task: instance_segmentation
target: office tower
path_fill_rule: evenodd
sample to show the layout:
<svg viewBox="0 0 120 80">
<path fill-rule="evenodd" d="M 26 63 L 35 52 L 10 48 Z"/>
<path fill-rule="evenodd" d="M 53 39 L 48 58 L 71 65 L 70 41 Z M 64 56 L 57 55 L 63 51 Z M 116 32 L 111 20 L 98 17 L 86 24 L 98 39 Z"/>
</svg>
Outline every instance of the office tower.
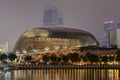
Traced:
<svg viewBox="0 0 120 80">
<path fill-rule="evenodd" d="M 113 31 L 114 31 L 115 27 L 114 26 L 114 22 L 112 21 L 105 21 L 104 24 L 104 37 L 103 46 L 107 48 L 110 48 L 111 46 L 111 45 L 110 42 L 111 44 L 110 39 L 110 32 Z"/>
<path fill-rule="evenodd" d="M 56 7 L 55 7 L 51 5 L 47 6 L 47 7 L 44 12 L 43 22 L 44 26 L 62 26 L 63 24 L 63 19 L 62 14 L 60 14 Z"/>
</svg>

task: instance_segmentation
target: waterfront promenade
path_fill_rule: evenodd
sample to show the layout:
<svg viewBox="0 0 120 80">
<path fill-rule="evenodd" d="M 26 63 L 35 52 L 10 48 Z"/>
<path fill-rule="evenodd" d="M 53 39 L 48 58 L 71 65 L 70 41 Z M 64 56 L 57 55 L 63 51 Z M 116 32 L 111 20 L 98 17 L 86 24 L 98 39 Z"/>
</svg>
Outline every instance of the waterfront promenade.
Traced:
<svg viewBox="0 0 120 80">
<path fill-rule="evenodd" d="M 6 69 L 0 70 L 1 74 L 0 72 L 0 80 L 119 80 L 120 78 L 120 65 L 51 65 L 43 64 L 45 65 L 35 64 L 20 64 L 16 66 L 13 65 L 11 70 L 10 68 L 12 67 L 9 67 L 10 70 Z"/>
</svg>

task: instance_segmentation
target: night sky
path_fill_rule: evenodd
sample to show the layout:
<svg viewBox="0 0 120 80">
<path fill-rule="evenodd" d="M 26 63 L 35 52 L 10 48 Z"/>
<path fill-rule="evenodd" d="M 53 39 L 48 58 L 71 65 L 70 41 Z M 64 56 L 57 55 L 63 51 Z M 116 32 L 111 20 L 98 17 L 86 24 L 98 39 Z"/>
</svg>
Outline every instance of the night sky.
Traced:
<svg viewBox="0 0 120 80">
<path fill-rule="evenodd" d="M 9 50 L 10 52 L 13 48 L 13 47 L 20 36 L 23 32 L 30 28 L 39 27 L 41 27 L 43 24 L 43 12 L 47 5 L 50 4 L 56 6 L 61 13 L 63 14 L 64 22 L 64 27 L 70 27 L 77 28 L 88 31 L 94 35 L 99 42 L 101 42 L 103 39 L 103 33 L 104 21 L 108 20 L 112 20 L 116 22 L 120 22 L 120 0 L 0 0 L 0 43 L 3 43 L 7 41 L 9 45 Z"/>
</svg>

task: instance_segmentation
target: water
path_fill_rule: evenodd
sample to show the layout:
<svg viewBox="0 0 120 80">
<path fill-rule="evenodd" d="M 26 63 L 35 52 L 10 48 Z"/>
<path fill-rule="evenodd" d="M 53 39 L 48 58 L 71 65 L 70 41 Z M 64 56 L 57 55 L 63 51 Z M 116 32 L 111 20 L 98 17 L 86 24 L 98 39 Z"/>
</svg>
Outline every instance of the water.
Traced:
<svg viewBox="0 0 120 80">
<path fill-rule="evenodd" d="M 52 69 L 50 70 L 17 70 L 6 72 L 0 73 L 0 80 L 120 80 L 120 70 L 116 69 L 106 69 L 108 70 L 102 69 L 104 70 L 100 69 L 102 70 L 98 69 L 63 69 L 59 70 L 61 69 L 57 70 Z"/>
</svg>

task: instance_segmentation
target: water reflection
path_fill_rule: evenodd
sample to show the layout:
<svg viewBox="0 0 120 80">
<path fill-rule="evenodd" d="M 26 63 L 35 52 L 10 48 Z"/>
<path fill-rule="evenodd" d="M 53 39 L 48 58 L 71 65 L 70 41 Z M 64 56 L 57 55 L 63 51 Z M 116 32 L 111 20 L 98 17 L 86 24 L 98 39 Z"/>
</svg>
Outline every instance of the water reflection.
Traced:
<svg viewBox="0 0 120 80">
<path fill-rule="evenodd" d="M 11 71 L 3 73 L 2 72 L 1 70 L 0 76 L 0 80 L 120 80 L 119 78 L 120 76 L 120 70 L 116 69 L 102 69 L 104 70 L 100 69 L 63 69 L 59 70 L 61 69 L 57 70 L 52 69 L 48 70 L 19 70 Z"/>
</svg>

